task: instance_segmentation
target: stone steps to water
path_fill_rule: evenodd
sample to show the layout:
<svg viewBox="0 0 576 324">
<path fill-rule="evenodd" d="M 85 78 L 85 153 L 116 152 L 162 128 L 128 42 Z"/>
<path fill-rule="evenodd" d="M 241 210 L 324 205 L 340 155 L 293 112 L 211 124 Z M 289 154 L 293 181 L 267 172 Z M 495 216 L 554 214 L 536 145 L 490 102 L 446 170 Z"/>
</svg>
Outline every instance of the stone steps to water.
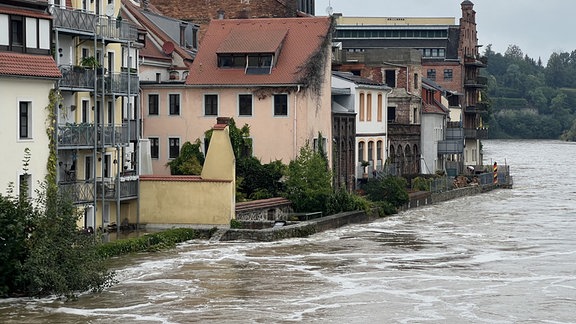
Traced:
<svg viewBox="0 0 576 324">
<path fill-rule="evenodd" d="M 225 235 L 228 230 L 228 228 L 218 228 L 216 232 L 210 237 L 209 241 L 210 243 L 214 243 L 219 242 L 224 235 Z"/>
</svg>

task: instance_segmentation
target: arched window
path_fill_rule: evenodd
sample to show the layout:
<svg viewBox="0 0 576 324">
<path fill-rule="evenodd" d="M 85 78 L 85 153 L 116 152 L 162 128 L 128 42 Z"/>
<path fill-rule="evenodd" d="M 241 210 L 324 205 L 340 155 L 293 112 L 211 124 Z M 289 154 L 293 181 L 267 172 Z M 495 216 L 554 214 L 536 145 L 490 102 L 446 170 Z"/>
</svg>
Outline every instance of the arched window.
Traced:
<svg viewBox="0 0 576 324">
<path fill-rule="evenodd" d="M 364 161 L 364 142 L 359 142 L 358 145 L 358 162 L 360 162 Z"/>
<path fill-rule="evenodd" d="M 367 161 L 373 161 L 373 147 L 374 143 L 373 141 L 369 141 L 368 144 L 368 157 Z"/>
<path fill-rule="evenodd" d="M 377 142 L 376 155 L 376 159 L 378 160 L 382 160 L 382 155 L 383 157 L 382 150 L 382 143 L 384 143 L 380 140 L 378 141 Z"/>
<path fill-rule="evenodd" d="M 382 94 L 378 94 L 377 101 L 378 99 L 377 106 L 377 120 L 378 122 L 382 122 L 383 108 L 383 98 Z"/>
</svg>

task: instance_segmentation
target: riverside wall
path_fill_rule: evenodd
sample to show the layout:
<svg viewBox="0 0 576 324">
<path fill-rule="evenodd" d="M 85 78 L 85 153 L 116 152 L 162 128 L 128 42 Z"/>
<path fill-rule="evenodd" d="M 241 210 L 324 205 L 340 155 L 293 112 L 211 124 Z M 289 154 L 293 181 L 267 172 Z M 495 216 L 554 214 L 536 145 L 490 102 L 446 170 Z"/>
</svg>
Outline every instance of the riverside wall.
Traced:
<svg viewBox="0 0 576 324">
<path fill-rule="evenodd" d="M 229 229 L 221 236 L 220 241 L 259 241 L 268 242 L 297 237 L 306 237 L 313 234 L 351 224 L 362 223 L 373 221 L 379 218 L 378 212 L 374 210 L 368 213 L 360 211 L 347 212 L 300 222 L 291 222 L 283 226 L 274 227 L 272 222 L 269 228 L 257 229 L 253 227 L 252 229 Z M 400 210 L 405 210 L 442 202 L 466 196 L 475 195 L 501 187 L 497 185 L 476 185 L 437 193 L 421 192 L 410 193 L 409 202 Z"/>
</svg>

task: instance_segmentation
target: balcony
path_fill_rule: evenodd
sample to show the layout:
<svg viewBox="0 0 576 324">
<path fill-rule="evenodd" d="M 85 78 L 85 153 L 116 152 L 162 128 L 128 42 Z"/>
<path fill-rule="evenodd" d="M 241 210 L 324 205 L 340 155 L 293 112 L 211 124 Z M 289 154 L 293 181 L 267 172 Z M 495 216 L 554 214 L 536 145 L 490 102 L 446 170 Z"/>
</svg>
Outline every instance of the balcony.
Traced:
<svg viewBox="0 0 576 324">
<path fill-rule="evenodd" d="M 103 198 L 108 201 L 113 201 L 118 199 L 125 200 L 134 199 L 138 197 L 138 176 L 131 176 L 129 177 L 120 177 L 119 188 L 117 185 L 117 178 L 112 178 L 104 179 L 107 181 L 96 181 L 96 183 L 92 180 L 81 180 L 73 182 L 59 183 L 59 189 L 61 193 L 72 200 L 76 204 L 83 204 L 93 202 L 95 198 L 100 201 Z"/>
<path fill-rule="evenodd" d="M 483 56 L 473 57 L 475 56 L 466 56 L 464 62 L 465 66 L 485 67 L 487 66 L 488 61 L 487 57 Z"/>
<path fill-rule="evenodd" d="M 488 129 L 486 128 L 468 128 L 464 129 L 465 138 L 468 139 L 487 139 L 488 137 Z"/>
<path fill-rule="evenodd" d="M 64 32 L 85 35 L 94 35 L 108 40 L 119 41 L 137 41 L 138 37 L 137 27 L 135 25 L 113 18 L 103 16 L 99 17 L 94 14 L 80 10 L 71 10 L 54 7 L 54 27 Z"/>
<path fill-rule="evenodd" d="M 95 144 L 94 137 L 94 125 L 87 123 L 76 124 L 66 123 L 68 124 L 58 125 L 58 149 L 70 149 L 93 148 Z M 127 124 L 123 124 L 121 125 L 98 125 L 96 134 L 98 147 L 107 146 L 113 146 L 117 145 L 126 146 L 128 142 L 128 135 Z"/>
<path fill-rule="evenodd" d="M 480 102 L 474 105 L 466 106 L 464 110 L 465 113 L 472 113 L 477 114 L 482 113 L 486 113 L 488 109 L 488 105 L 486 103 Z"/>
<path fill-rule="evenodd" d="M 94 70 L 88 69 L 82 68 L 84 67 L 65 65 L 61 65 L 59 68 L 62 74 L 62 78 L 60 80 L 60 90 L 77 91 L 89 91 L 93 90 L 94 86 Z"/>
<path fill-rule="evenodd" d="M 126 72 L 120 72 L 118 73 L 108 73 L 104 75 L 98 77 L 98 83 L 97 87 L 101 87 L 103 81 L 104 84 L 104 91 L 106 95 L 137 95 L 139 91 L 139 79 L 137 74 L 130 73 Z M 128 81 L 130 81 L 130 88 L 128 85 Z M 99 93 L 102 90 L 98 90 Z"/>
<path fill-rule="evenodd" d="M 481 76 L 479 76 L 474 79 L 469 79 L 467 78 L 464 83 L 465 87 L 472 88 L 486 88 L 488 80 L 487 77 Z"/>
<path fill-rule="evenodd" d="M 460 127 L 456 128 L 446 128 L 446 140 L 451 141 L 458 140 L 462 140 L 464 137 L 464 129 Z"/>
<path fill-rule="evenodd" d="M 458 140 L 451 140 L 439 141 L 437 150 L 438 150 L 437 154 L 459 154 L 463 153 L 464 148 L 462 139 Z"/>
</svg>

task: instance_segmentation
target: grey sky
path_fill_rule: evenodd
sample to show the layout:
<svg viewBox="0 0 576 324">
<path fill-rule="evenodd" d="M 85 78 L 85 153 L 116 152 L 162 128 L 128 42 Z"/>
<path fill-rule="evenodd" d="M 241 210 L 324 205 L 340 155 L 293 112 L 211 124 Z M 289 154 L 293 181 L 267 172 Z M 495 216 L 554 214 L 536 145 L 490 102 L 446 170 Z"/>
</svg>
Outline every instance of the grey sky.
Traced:
<svg viewBox="0 0 576 324">
<path fill-rule="evenodd" d="M 551 53 L 560 51 L 565 52 L 571 52 L 576 49 L 576 36 L 572 35 L 576 27 L 576 0 L 472 0 L 477 15 L 478 33 L 479 43 L 485 46 L 491 43 L 494 51 L 504 53 L 510 44 L 518 45 L 524 53 L 537 60 L 540 56 L 545 64 Z M 460 4 L 463 0 L 316 0 L 316 16 L 326 15 L 326 9 L 330 4 L 334 12 L 341 13 L 345 16 L 408 17 L 454 17 L 458 19 L 461 15 Z"/>
</svg>

